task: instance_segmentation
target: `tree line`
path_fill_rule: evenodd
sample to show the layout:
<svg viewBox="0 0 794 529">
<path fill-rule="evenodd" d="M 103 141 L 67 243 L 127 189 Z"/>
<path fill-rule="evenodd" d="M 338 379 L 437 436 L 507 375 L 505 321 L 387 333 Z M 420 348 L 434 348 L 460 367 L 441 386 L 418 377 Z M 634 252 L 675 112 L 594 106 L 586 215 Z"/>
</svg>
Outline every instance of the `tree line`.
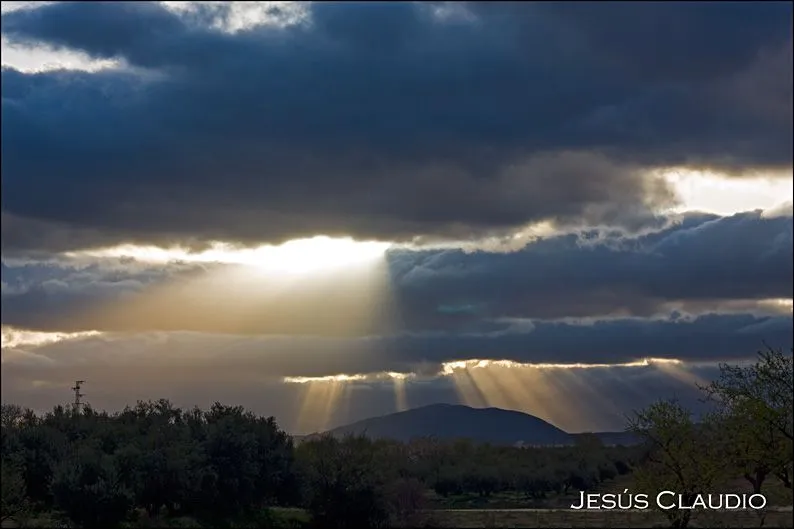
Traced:
<svg viewBox="0 0 794 529">
<path fill-rule="evenodd" d="M 269 508 L 289 506 L 305 508 L 320 527 L 383 527 L 408 521 L 425 506 L 426 492 L 433 489 L 440 496 L 468 494 L 486 497 L 498 492 L 517 491 L 529 500 L 586 488 L 629 472 L 639 459 L 639 450 L 602 446 L 598 440 L 583 438 L 577 447 L 545 448 L 519 448 L 478 444 L 465 440 L 445 442 L 429 438 L 404 443 L 357 436 L 338 438 L 323 436 L 296 444 L 271 418 L 259 417 L 238 407 L 215 404 L 208 410 L 181 410 L 165 399 L 154 402 L 142 402 L 119 413 L 98 412 L 87 406 L 77 411 L 59 406 L 42 416 L 14 405 L 2 405 L 2 517 L 20 519 L 35 512 L 59 512 L 65 521 L 81 527 L 113 527 L 133 522 L 137 512 L 158 520 L 194 520 L 201 524 L 274 525 Z"/>
</svg>

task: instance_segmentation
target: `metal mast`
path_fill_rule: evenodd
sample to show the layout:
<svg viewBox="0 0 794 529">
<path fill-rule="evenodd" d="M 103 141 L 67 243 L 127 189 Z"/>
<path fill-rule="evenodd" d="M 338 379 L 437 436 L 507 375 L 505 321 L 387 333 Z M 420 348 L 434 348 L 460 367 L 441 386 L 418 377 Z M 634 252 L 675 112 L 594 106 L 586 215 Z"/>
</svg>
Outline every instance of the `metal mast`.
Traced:
<svg viewBox="0 0 794 529">
<path fill-rule="evenodd" d="M 75 387 L 71 388 L 74 392 L 74 408 L 75 412 L 80 412 L 80 407 L 82 403 L 80 399 L 85 396 L 85 395 L 80 392 L 81 386 L 86 381 L 82 380 L 75 381 Z"/>
</svg>

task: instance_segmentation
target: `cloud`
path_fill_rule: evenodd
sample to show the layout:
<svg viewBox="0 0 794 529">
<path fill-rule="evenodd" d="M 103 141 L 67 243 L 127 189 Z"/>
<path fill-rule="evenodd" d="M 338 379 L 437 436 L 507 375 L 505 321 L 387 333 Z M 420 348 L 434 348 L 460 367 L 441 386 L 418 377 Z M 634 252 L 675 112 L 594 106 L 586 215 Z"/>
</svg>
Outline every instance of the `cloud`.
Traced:
<svg viewBox="0 0 794 529">
<path fill-rule="evenodd" d="M 790 85 L 791 6 L 787 3 L 681 4 L 617 6 L 466 4 L 450 11 L 409 3 L 314 3 L 284 24 L 218 25 L 229 13 L 201 7 L 177 13 L 155 3 L 60 3 L 2 14 L 2 34 L 13 44 L 61 47 L 127 66 L 93 72 L 66 70 L 31 73 L 3 69 L 3 213 L 16 221 L 3 231 L 4 254 L 21 249 L 55 250 L 59 240 L 81 247 L 136 240 L 157 243 L 163 240 L 273 242 L 320 233 L 392 240 L 468 238 L 499 234 L 545 219 L 565 225 L 614 224 L 635 228 L 653 223 L 654 213 L 675 203 L 674 192 L 652 170 L 672 166 L 704 167 L 744 175 L 792 167 Z M 23 233 L 28 222 L 59 233 L 36 244 Z"/>
<path fill-rule="evenodd" d="M 219 263 L 148 263 L 121 259 L 65 258 L 47 261 L 3 260 L 2 323 L 42 331 L 186 331 L 255 334 L 362 336 L 412 332 L 494 332 L 543 320 L 587 320 L 622 317 L 665 318 L 675 314 L 682 318 L 708 313 L 739 313 L 771 316 L 790 314 L 790 307 L 772 302 L 794 298 L 791 215 L 782 211 L 774 216 L 760 211 L 721 217 L 702 213 L 667 218 L 662 228 L 634 236 L 612 229 L 595 229 L 540 237 L 516 251 L 490 252 L 453 249 L 422 250 L 395 249 L 369 268 L 292 282 L 279 275 L 244 266 Z"/>
<path fill-rule="evenodd" d="M 693 215 L 665 229 L 635 238 L 600 230 L 548 238 L 530 244 L 520 251 L 509 253 L 464 252 L 459 250 L 395 254 L 392 259 L 392 274 L 399 287 L 395 289 L 396 302 L 417 325 L 434 316 L 440 306 L 470 306 L 472 314 L 451 314 L 447 319 L 467 320 L 504 317 L 545 318 L 583 317 L 623 314 L 646 317 L 670 312 L 678 301 L 683 305 L 712 302 L 717 306 L 730 300 L 777 298 L 790 299 L 792 295 L 792 223 L 790 217 L 762 218 L 759 211 L 727 217 Z"/>
</svg>

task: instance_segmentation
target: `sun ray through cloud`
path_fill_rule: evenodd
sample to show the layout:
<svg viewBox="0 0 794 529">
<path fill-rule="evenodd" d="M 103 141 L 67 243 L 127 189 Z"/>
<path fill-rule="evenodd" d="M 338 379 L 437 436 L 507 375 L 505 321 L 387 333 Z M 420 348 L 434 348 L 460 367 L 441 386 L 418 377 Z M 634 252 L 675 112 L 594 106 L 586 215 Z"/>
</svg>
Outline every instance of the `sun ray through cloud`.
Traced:
<svg viewBox="0 0 794 529">
<path fill-rule="evenodd" d="M 138 327 L 181 328 L 208 332 L 289 334 L 299 332 L 305 334 L 359 335 L 387 331 L 393 323 L 394 313 L 388 274 L 384 261 L 387 244 L 323 238 L 287 243 L 279 247 L 247 251 L 211 250 L 194 254 L 161 249 L 124 247 L 69 254 L 99 258 L 130 258 L 147 262 L 189 262 L 206 263 L 208 269 L 162 284 L 157 284 L 129 298 L 110 303 L 86 313 L 72 316 L 78 323 L 82 318 L 101 321 L 108 329 L 133 330 Z"/>
<path fill-rule="evenodd" d="M 599 391 L 603 386 L 594 386 L 586 374 L 590 372 L 604 373 L 617 384 L 625 384 L 626 380 L 619 375 L 620 370 L 655 370 L 683 385 L 693 388 L 706 381 L 679 359 L 645 358 L 634 361 L 614 364 L 596 363 L 553 364 L 549 363 L 523 363 L 506 360 L 473 360 L 446 362 L 438 373 L 425 375 L 392 372 L 344 374 L 310 377 L 285 377 L 284 382 L 304 386 L 301 409 L 301 431 L 318 431 L 323 426 L 327 427 L 335 415 L 345 416 L 345 411 L 340 409 L 340 398 L 349 398 L 352 388 L 359 384 L 391 384 L 394 391 L 395 411 L 407 410 L 406 398 L 408 382 L 417 379 L 447 378 L 452 380 L 459 402 L 475 408 L 492 407 L 520 411 L 534 415 L 560 427 L 582 430 L 596 430 L 601 423 L 619 421 L 627 413 Z M 637 402 L 645 400 L 641 396 L 642 388 L 630 385 L 625 388 L 639 396 Z"/>
</svg>

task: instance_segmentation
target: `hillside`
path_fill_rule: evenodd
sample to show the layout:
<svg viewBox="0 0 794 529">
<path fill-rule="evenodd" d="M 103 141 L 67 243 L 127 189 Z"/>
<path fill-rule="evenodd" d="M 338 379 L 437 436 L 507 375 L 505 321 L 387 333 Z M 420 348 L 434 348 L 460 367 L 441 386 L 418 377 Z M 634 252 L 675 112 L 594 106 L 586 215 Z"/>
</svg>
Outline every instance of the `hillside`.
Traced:
<svg viewBox="0 0 794 529">
<path fill-rule="evenodd" d="M 363 420 L 331 430 L 330 435 L 343 436 L 349 434 L 364 434 L 372 438 L 383 438 L 404 441 L 419 437 L 434 437 L 440 439 L 452 439 L 463 438 L 495 444 L 514 444 L 519 442 L 530 445 L 572 445 L 575 437 L 541 419 L 522 412 L 492 408 L 473 408 L 461 405 L 435 404 L 387 415 Z"/>
<path fill-rule="evenodd" d="M 486 442 L 494 444 L 555 445 L 574 444 L 579 437 L 586 434 L 570 434 L 543 420 L 526 413 L 496 408 L 473 408 L 463 405 L 435 404 L 405 411 L 363 420 L 333 429 L 325 433 L 340 437 L 350 434 L 364 434 L 372 438 L 380 438 L 404 441 L 419 437 L 431 437 L 446 439 L 466 438 L 476 442 Z M 629 432 L 614 431 L 610 432 L 591 432 L 607 446 L 623 445 L 628 446 L 639 443 L 638 437 Z M 319 434 L 293 436 L 299 442 L 313 438 Z"/>
</svg>

